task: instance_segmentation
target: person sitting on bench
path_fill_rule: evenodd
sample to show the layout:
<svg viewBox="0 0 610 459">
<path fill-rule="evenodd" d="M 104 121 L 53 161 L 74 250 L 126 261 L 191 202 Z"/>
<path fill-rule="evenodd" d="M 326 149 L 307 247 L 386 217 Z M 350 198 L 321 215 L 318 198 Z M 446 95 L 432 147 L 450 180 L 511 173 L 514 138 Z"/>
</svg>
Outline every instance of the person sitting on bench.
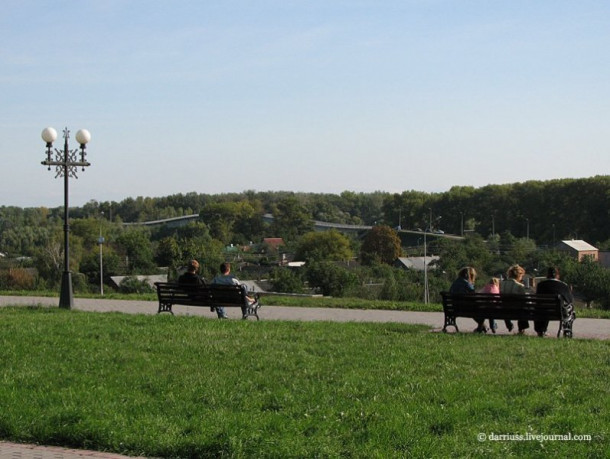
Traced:
<svg viewBox="0 0 610 459">
<path fill-rule="evenodd" d="M 521 295 L 526 295 L 525 287 L 522 281 L 526 270 L 517 264 L 508 268 L 507 275 L 508 278 L 500 282 L 500 294 Z M 524 334 L 526 329 L 529 328 L 529 324 L 527 320 L 518 320 L 518 334 Z M 509 332 L 513 331 L 514 326 L 511 320 L 505 320 L 505 324 Z"/>
<path fill-rule="evenodd" d="M 558 267 L 549 267 L 547 271 L 547 279 L 540 282 L 537 285 L 536 294 L 558 294 L 562 297 L 564 308 L 568 308 L 573 305 L 574 300 L 572 292 L 570 288 L 567 284 L 560 280 L 560 273 Z M 547 335 L 547 330 L 549 322 L 548 320 L 534 321 L 534 328 L 538 336 L 543 337 Z"/>
<path fill-rule="evenodd" d="M 186 272 L 181 275 L 178 279 L 178 284 L 196 285 L 200 285 L 205 286 L 206 284 L 205 280 L 197 274 L 200 266 L 197 260 L 194 259 L 189 262 Z M 213 312 L 216 310 L 218 317 L 226 319 L 227 317 L 226 313 L 223 308 L 215 308 L 213 307 L 209 309 Z"/>
<path fill-rule="evenodd" d="M 458 273 L 458 278 L 450 285 L 449 293 L 454 294 L 468 294 L 475 293 L 475 289 L 474 285 L 476 278 L 476 270 L 471 267 L 462 267 Z M 477 324 L 477 328 L 473 331 L 476 333 L 485 333 L 487 330 L 484 324 L 484 319 L 474 319 Z"/>
<path fill-rule="evenodd" d="M 246 286 L 239 281 L 238 279 L 231 275 L 231 267 L 230 263 L 226 262 L 220 265 L 220 270 L 221 274 L 215 277 L 212 281 L 212 285 L 234 285 L 241 286 L 245 290 Z M 246 296 L 246 298 L 248 305 L 242 306 L 242 318 L 247 319 L 248 314 L 247 310 L 249 305 L 253 304 L 255 301 L 253 298 Z M 225 308 L 218 308 L 223 309 L 223 313 Z"/>
<path fill-rule="evenodd" d="M 178 281 L 179 284 L 198 285 L 206 285 L 205 280 L 197 274 L 200 266 L 197 260 L 194 259 L 189 261 L 186 272 L 179 276 Z"/>
</svg>

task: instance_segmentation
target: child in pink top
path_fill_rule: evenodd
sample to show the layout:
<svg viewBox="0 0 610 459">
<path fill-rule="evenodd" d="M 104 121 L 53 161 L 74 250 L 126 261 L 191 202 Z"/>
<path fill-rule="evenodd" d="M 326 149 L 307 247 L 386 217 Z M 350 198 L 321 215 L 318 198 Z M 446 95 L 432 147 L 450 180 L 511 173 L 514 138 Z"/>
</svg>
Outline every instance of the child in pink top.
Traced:
<svg viewBox="0 0 610 459">
<path fill-rule="evenodd" d="M 500 294 L 500 288 L 499 286 L 500 282 L 498 278 L 492 277 L 488 283 L 480 290 L 480 293 L 496 294 Z M 489 326 L 492 332 L 495 333 L 497 328 L 497 325 L 493 319 L 489 319 Z"/>
</svg>

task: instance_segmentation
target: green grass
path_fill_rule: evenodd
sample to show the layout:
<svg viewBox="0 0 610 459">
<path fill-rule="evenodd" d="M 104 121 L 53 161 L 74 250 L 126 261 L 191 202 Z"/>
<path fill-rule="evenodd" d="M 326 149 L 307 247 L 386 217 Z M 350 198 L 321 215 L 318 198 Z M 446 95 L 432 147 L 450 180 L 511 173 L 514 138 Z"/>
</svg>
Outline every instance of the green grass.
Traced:
<svg viewBox="0 0 610 459">
<path fill-rule="evenodd" d="M 426 304 L 419 302 L 406 302 L 379 300 L 372 300 L 357 298 L 317 297 L 299 297 L 276 295 L 262 295 L 262 303 L 266 305 L 281 305 L 281 306 L 338 308 L 345 309 L 366 309 L 389 310 L 430 311 L 428 312 L 442 312 L 442 304 Z"/>
<path fill-rule="evenodd" d="M 1 308 L 0 317 L 0 439 L 84 448 L 155 457 L 510 457 L 609 457 L 610 342 L 587 340 L 544 340 L 528 337 L 430 333 L 425 327 L 396 324 L 254 321 L 222 321 L 185 316 L 105 314 L 40 308 Z M 591 435 L 592 441 L 477 441 L 478 434 Z"/>
</svg>

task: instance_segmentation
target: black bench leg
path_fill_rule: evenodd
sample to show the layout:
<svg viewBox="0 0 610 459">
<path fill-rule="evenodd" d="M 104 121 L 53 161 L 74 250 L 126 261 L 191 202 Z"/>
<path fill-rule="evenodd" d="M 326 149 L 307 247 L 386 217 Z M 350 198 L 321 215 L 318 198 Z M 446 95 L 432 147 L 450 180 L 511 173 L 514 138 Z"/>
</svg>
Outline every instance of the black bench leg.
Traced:
<svg viewBox="0 0 610 459">
<path fill-rule="evenodd" d="M 261 320 L 260 319 L 257 312 L 258 310 L 258 306 L 254 307 L 248 307 L 245 314 L 243 314 L 243 319 L 248 320 L 246 319 L 250 316 L 255 316 L 257 320 Z"/>
<path fill-rule="evenodd" d="M 444 322 L 443 332 L 446 333 L 447 331 L 447 327 L 452 326 L 454 327 L 456 332 L 459 332 L 456 321 L 456 317 L 452 316 L 449 316 L 445 315 L 445 324 Z"/>
<path fill-rule="evenodd" d="M 255 316 L 257 320 L 261 320 L 260 319 L 258 315 L 258 309 L 259 309 L 261 305 L 256 301 L 248 306 L 246 309 L 246 313 L 244 314 L 243 315 L 243 319 L 247 319 L 250 316 Z"/>
<path fill-rule="evenodd" d="M 158 314 L 162 313 L 163 312 L 168 312 L 174 315 L 173 311 L 172 310 L 172 304 L 162 303 L 159 304 Z"/>
</svg>

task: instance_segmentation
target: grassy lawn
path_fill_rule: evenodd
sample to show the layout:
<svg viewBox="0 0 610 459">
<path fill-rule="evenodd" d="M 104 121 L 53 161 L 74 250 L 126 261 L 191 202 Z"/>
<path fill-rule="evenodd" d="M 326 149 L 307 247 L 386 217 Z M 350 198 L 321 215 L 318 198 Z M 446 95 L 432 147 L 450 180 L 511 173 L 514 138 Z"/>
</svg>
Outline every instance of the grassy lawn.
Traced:
<svg viewBox="0 0 610 459">
<path fill-rule="evenodd" d="M 608 457 L 610 453 L 610 413 L 606 407 L 610 398 L 610 342 L 578 340 L 546 340 L 516 336 L 491 337 L 468 334 L 429 333 L 426 327 L 398 324 L 253 321 L 221 321 L 188 316 L 104 314 L 43 308 L 0 308 L 0 439 L 75 447 L 157 457 L 534 457 Z M 491 435 L 570 435 L 591 435 L 591 441 L 491 441 Z"/>
</svg>

